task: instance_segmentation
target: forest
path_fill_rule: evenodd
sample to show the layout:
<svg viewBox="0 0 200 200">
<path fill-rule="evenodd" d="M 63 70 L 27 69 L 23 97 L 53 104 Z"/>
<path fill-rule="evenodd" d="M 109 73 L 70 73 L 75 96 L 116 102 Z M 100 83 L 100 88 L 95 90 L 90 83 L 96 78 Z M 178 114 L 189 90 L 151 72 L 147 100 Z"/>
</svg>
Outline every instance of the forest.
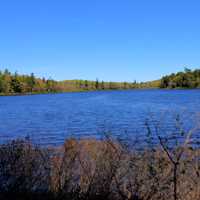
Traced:
<svg viewBox="0 0 200 200">
<path fill-rule="evenodd" d="M 72 80 L 56 81 L 50 78 L 48 79 L 42 78 L 38 78 L 32 73 L 29 75 L 20 75 L 16 72 L 12 74 L 9 70 L 5 69 L 4 71 L 0 71 L 0 94 L 3 95 L 19 94 L 38 93 L 47 93 L 75 91 L 81 91 L 104 90 L 127 89 L 143 88 L 150 87 L 156 87 L 158 86 L 158 82 L 137 83 L 136 81 L 131 82 L 107 82 L 101 81 L 97 79 L 95 81 L 85 80 Z"/>
<path fill-rule="evenodd" d="M 192 69 L 185 68 L 185 70 L 183 72 L 173 73 L 170 75 L 162 77 L 160 84 L 160 88 L 171 88 L 169 89 L 176 88 L 200 88 L 200 69 L 190 70 Z"/>
<path fill-rule="evenodd" d="M 25 94 L 50 93 L 63 92 L 83 91 L 104 90 L 134 89 L 151 88 L 167 88 L 171 89 L 176 88 L 200 88 L 200 69 L 190 70 L 192 69 L 185 68 L 184 72 L 173 73 L 169 75 L 163 77 L 159 80 L 144 82 L 139 82 L 135 81 L 131 82 L 109 82 L 101 81 L 97 78 L 95 81 L 87 80 L 72 80 L 56 81 L 51 78 L 45 79 L 47 78 L 38 78 L 32 73 L 29 75 L 21 75 L 16 72 L 12 73 L 6 69 L 0 72 L 0 95 Z"/>
</svg>

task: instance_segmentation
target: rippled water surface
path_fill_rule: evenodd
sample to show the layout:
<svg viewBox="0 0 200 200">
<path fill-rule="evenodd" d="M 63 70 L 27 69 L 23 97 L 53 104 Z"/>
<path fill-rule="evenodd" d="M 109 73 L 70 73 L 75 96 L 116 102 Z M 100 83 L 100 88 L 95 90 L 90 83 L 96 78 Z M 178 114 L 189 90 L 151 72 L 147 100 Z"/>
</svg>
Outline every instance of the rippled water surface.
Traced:
<svg viewBox="0 0 200 200">
<path fill-rule="evenodd" d="M 200 90 L 131 90 L 127 91 L 107 91 L 89 92 L 71 93 L 25 96 L 16 96 L 0 97 L 0 139 L 2 143 L 11 139 L 28 136 L 33 139 L 36 143 L 43 144 L 61 144 L 66 137 L 101 137 L 103 132 L 112 132 L 113 135 L 130 138 L 143 135 L 145 131 L 145 123 L 147 119 L 156 119 L 164 122 L 165 129 L 168 130 L 172 127 L 174 118 L 179 113 L 187 129 L 190 127 L 198 117 L 198 113 L 200 113 Z"/>
</svg>

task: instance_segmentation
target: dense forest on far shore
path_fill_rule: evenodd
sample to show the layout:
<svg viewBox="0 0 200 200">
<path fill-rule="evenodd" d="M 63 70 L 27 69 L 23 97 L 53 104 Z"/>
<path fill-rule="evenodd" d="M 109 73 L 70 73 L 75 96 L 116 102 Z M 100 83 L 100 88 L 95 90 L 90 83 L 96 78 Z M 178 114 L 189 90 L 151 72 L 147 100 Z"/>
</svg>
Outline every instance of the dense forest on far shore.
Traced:
<svg viewBox="0 0 200 200">
<path fill-rule="evenodd" d="M 7 69 L 3 71 L 0 71 L 0 94 L 4 95 L 17 94 L 40 93 L 66 92 L 75 91 L 82 91 L 103 90 L 126 89 L 144 88 L 151 87 L 149 88 L 158 87 L 159 83 L 158 81 L 155 81 L 143 83 L 138 83 L 135 81 L 131 83 L 129 82 L 109 82 L 99 81 L 97 78 L 95 81 L 83 80 L 74 80 L 56 81 L 50 78 L 49 79 L 41 78 L 37 78 L 33 73 L 29 75 L 19 75 L 17 72 L 13 73 L 9 72 Z"/>
<path fill-rule="evenodd" d="M 159 80 L 146 82 L 141 82 L 139 83 L 135 81 L 131 82 L 107 82 L 101 81 L 97 79 L 95 81 L 85 80 L 72 80 L 56 81 L 50 78 L 48 79 L 42 78 L 38 78 L 32 73 L 29 75 L 19 75 L 17 72 L 13 73 L 9 72 L 6 68 L 4 71 L 0 71 L 0 94 L 3 95 L 21 94 L 44 93 L 48 93 L 80 91 L 105 90 L 130 89 L 153 88 L 200 88 L 200 69 L 192 70 L 186 68 L 183 72 L 179 72 L 175 74 L 168 75 L 163 77 Z"/>
<path fill-rule="evenodd" d="M 200 88 L 200 69 L 190 70 L 192 69 L 185 68 L 184 72 L 179 72 L 175 74 L 173 73 L 170 75 L 162 77 L 161 81 L 160 82 L 160 88 L 195 88 Z"/>
</svg>

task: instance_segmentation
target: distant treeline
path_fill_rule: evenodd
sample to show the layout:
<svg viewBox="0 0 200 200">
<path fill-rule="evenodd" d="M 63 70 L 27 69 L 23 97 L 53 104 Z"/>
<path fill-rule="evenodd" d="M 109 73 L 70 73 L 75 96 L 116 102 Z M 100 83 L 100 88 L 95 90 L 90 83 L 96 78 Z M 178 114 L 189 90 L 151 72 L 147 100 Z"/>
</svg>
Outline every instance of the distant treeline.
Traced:
<svg viewBox="0 0 200 200">
<path fill-rule="evenodd" d="M 21 94 L 30 93 L 45 93 L 58 92 L 79 91 L 102 90 L 126 89 L 145 88 L 150 87 L 150 88 L 154 87 L 158 87 L 158 82 L 154 82 L 138 83 L 135 81 L 131 82 L 109 82 L 99 81 L 97 78 L 96 81 L 82 80 L 74 80 L 56 81 L 50 78 L 48 79 L 42 78 L 38 78 L 32 73 L 29 75 L 19 75 L 17 72 L 13 73 L 9 72 L 7 69 L 3 71 L 0 71 L 0 94 L 4 95 L 9 94 L 18 94 L 23 93 Z"/>
<path fill-rule="evenodd" d="M 97 79 L 95 81 L 85 80 L 72 80 L 56 81 L 50 78 L 49 79 L 43 78 L 38 78 L 32 73 L 29 75 L 21 75 L 16 72 L 12 73 L 5 69 L 4 71 L 0 71 L 0 94 L 3 95 L 16 94 L 39 93 L 67 92 L 74 91 L 81 91 L 104 90 L 108 90 L 129 89 L 152 88 L 200 88 L 200 69 L 192 70 L 185 68 L 184 72 L 179 72 L 175 74 L 168 75 L 163 77 L 159 80 L 146 82 L 139 82 L 141 83 L 135 81 L 131 82 L 107 82 L 101 81 Z"/>
<path fill-rule="evenodd" d="M 173 72 L 171 75 L 165 76 L 161 79 L 160 86 L 162 88 L 200 88 L 200 69 L 190 70 L 192 69 L 185 68 L 184 72 L 179 72 L 175 74 Z"/>
</svg>

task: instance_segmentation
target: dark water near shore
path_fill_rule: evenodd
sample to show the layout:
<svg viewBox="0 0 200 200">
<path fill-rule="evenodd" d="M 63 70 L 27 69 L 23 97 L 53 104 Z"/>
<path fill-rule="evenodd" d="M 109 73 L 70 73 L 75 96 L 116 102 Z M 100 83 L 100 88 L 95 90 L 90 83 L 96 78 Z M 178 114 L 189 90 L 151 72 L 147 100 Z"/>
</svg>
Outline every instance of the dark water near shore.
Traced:
<svg viewBox="0 0 200 200">
<path fill-rule="evenodd" d="M 163 124 L 163 134 L 165 134 L 173 129 L 175 119 L 177 114 L 180 114 L 183 125 L 187 130 L 195 125 L 200 115 L 200 90 L 131 90 L 127 91 L 104 91 L 56 94 L 25 96 L 14 96 L 0 97 L 0 143 L 5 142 L 11 139 L 28 136 L 36 143 L 48 145 L 51 144 L 55 145 L 62 144 L 66 137 L 101 137 L 103 132 L 112 132 L 113 135 L 130 139 L 136 136 L 142 139 L 146 130 L 145 123 L 148 118 L 151 121 L 160 120 Z"/>
</svg>

